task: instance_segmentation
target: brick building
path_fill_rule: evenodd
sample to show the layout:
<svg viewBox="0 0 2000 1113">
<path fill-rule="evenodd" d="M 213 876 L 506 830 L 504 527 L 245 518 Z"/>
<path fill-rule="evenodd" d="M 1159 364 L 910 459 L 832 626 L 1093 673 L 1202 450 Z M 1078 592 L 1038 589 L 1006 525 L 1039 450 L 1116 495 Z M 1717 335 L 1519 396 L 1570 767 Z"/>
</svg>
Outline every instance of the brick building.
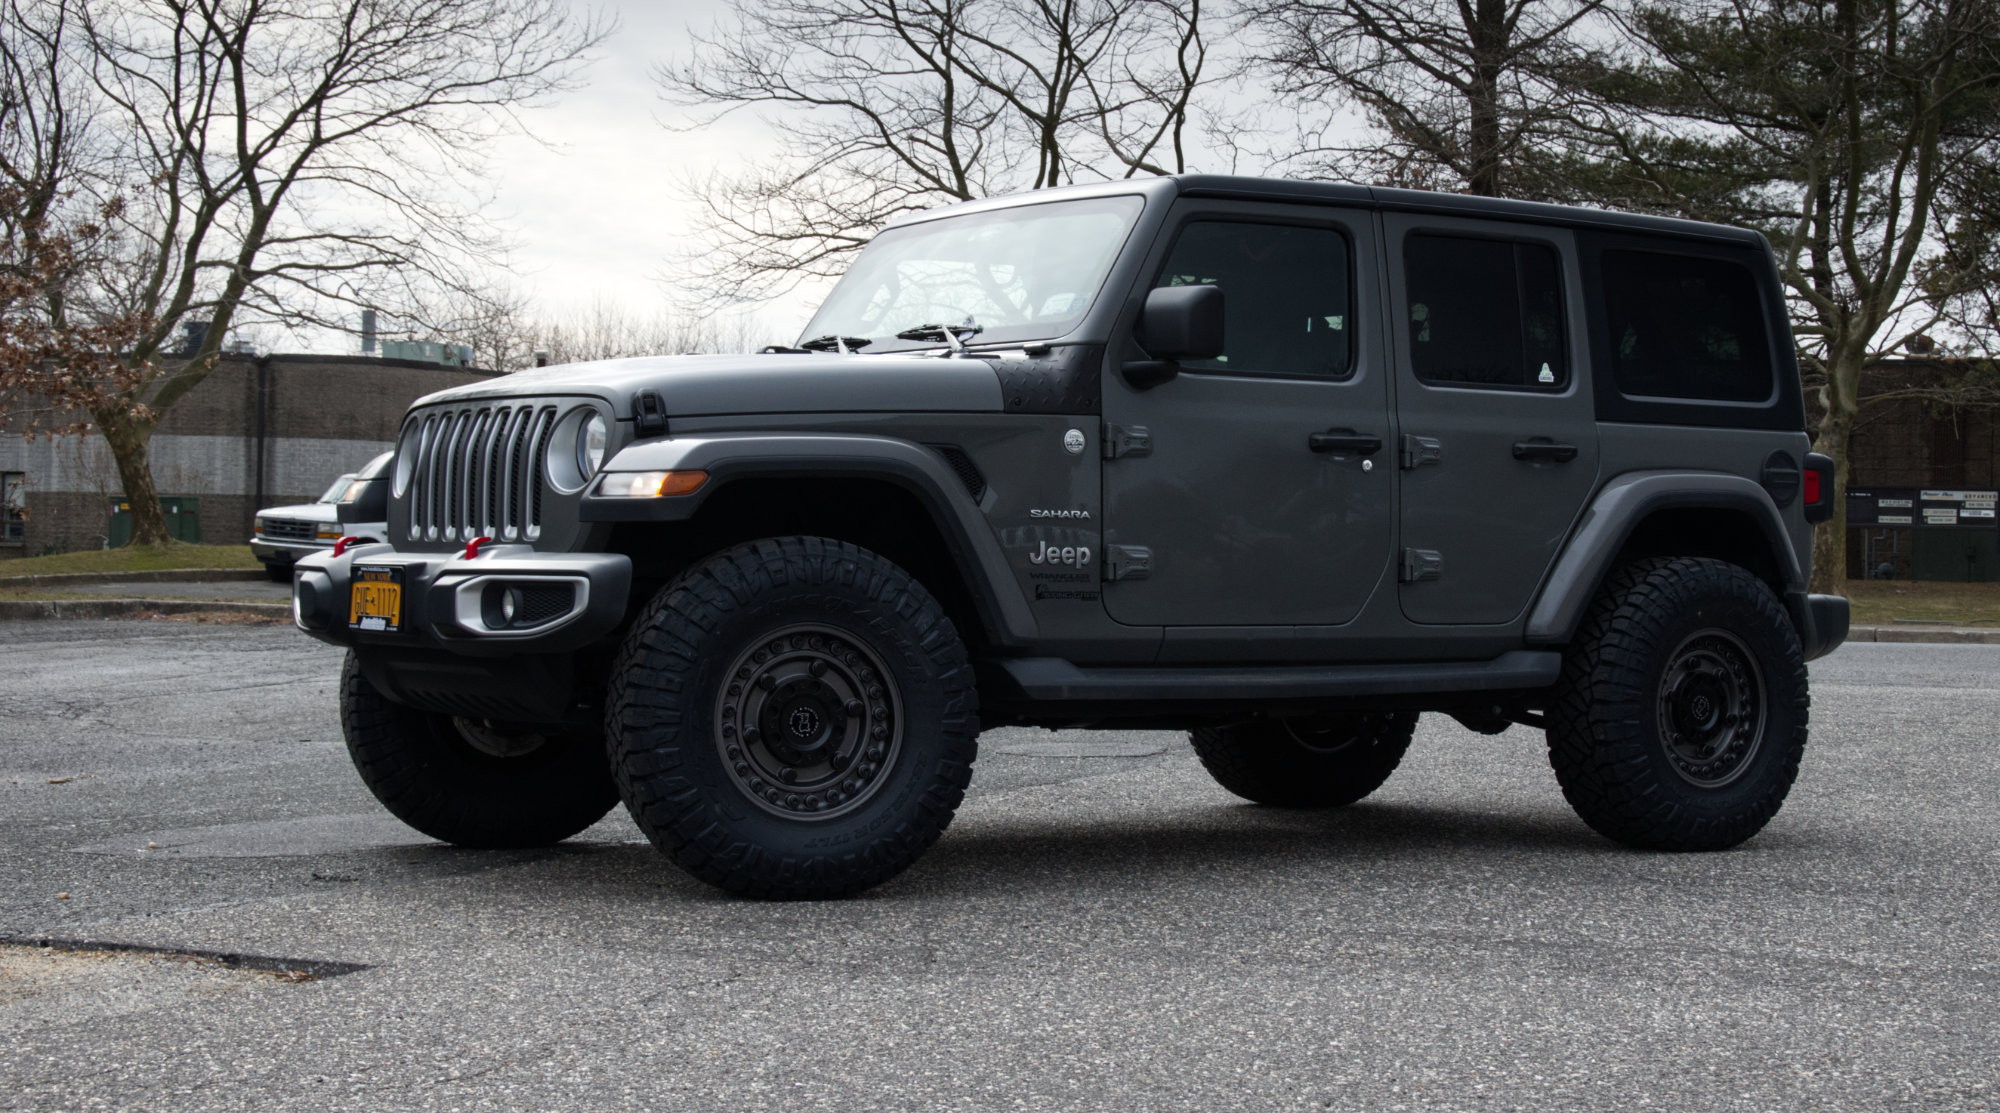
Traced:
<svg viewBox="0 0 2000 1113">
<path fill-rule="evenodd" d="M 409 403 L 426 394 L 492 376 L 490 372 L 417 361 L 360 356 L 224 355 L 215 371 L 169 412 L 151 439 L 151 467 L 160 496 L 197 499 L 201 540 L 212 543 L 247 542 L 257 508 L 312 500 L 337 476 L 390 449 Z M 28 441 L 15 430 L 0 429 L 0 558 L 103 547 L 108 538 L 112 507 L 122 490 L 108 450 L 98 434 Z"/>
<path fill-rule="evenodd" d="M 1996 518 L 1995 502 L 2000 493 L 2000 411 L 1984 406 L 1951 405 L 1927 398 L 1900 398 L 1863 405 L 1852 437 L 1848 496 L 1850 577 L 1964 581 L 2000 580 L 2000 518 Z M 1962 360 L 1902 359 L 1878 362 L 1864 376 L 1863 396 L 1877 396 L 1908 388 L 1934 389 L 1962 381 L 1976 368 Z"/>
</svg>

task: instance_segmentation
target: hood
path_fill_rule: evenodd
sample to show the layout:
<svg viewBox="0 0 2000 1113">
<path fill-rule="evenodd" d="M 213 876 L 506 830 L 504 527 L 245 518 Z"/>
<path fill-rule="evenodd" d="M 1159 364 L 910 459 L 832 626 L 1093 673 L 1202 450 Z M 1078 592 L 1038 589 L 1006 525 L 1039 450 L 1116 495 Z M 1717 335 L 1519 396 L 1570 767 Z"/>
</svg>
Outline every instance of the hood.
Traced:
<svg viewBox="0 0 2000 1113">
<path fill-rule="evenodd" d="M 593 395 L 610 403 L 620 419 L 630 419 L 633 395 L 647 389 L 660 394 L 668 417 L 763 413 L 855 412 L 999 412 L 1004 406 L 994 358 L 943 358 L 912 353 L 878 356 L 809 353 L 723 356 L 648 357 L 572 364 L 526 370 L 432 394 L 417 401 L 416 406 L 478 399 L 557 394 Z"/>
<path fill-rule="evenodd" d="M 328 503 L 306 503 L 261 509 L 256 512 L 256 517 L 281 518 L 321 522 L 331 522 L 337 520 L 337 505 Z"/>
</svg>

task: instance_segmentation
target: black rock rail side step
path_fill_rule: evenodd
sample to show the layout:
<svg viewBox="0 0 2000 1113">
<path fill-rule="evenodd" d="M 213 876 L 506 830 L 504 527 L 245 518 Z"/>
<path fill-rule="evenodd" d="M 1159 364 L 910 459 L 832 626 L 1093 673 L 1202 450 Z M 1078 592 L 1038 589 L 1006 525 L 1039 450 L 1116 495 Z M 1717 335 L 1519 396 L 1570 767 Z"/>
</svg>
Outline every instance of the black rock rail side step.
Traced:
<svg viewBox="0 0 2000 1113">
<path fill-rule="evenodd" d="M 30 947 L 76 953 L 116 953 L 200 959 L 216 962 L 225 967 L 274 973 L 294 981 L 308 981 L 354 973 L 371 968 L 366 964 L 322 960 L 283 958 L 207 950 L 153 946 L 121 942 L 75 940 L 50 937 L 0 935 L 0 946 Z"/>
<path fill-rule="evenodd" d="M 1367 664 L 1296 667 L 1081 667 L 1059 658 L 1013 658 L 997 662 L 1029 698 L 1036 701 L 1241 700 L 1323 699 L 1356 696 L 1397 696 L 1547 688 L 1559 678 L 1562 656 L 1554 651 L 1514 650 L 1485 662 Z"/>
</svg>

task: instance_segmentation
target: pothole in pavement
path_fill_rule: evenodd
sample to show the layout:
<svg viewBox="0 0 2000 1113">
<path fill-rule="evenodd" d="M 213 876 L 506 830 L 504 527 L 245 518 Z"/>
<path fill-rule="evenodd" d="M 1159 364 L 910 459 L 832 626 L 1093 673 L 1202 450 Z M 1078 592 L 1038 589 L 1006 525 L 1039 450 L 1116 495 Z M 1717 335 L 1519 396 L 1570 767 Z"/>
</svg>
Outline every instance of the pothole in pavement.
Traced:
<svg viewBox="0 0 2000 1113">
<path fill-rule="evenodd" d="M 0 1026 L 11 1027 L 74 1023 L 256 992 L 263 987 L 311 982 L 368 969 L 365 964 L 313 959 L 284 958 L 202 950 L 48 938 L 0 937 Z"/>
</svg>

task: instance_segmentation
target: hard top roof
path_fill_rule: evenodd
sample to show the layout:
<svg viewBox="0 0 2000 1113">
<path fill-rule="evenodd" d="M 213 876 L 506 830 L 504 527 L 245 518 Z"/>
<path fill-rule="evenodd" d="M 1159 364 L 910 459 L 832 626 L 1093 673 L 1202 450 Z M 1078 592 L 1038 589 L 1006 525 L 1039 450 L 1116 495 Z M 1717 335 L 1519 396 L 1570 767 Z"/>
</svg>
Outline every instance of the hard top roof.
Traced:
<svg viewBox="0 0 2000 1113">
<path fill-rule="evenodd" d="M 1094 183 L 1023 192 L 961 203 L 900 217 L 891 227 L 940 217 L 1072 198 L 1171 193 L 1188 197 L 1337 205 L 1454 216 L 1477 217 L 1725 241 L 1764 250 L 1766 241 L 1754 230 L 1682 219 L 1470 195 L 1290 179 L 1194 174 Z"/>
</svg>

